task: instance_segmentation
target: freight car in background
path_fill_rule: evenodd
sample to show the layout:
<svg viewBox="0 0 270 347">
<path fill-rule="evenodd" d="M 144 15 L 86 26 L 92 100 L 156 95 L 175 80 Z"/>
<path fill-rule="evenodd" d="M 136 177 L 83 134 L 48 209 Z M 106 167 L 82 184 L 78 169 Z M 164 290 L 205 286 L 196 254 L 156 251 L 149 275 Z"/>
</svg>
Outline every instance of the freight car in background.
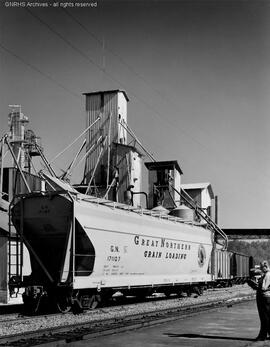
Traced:
<svg viewBox="0 0 270 347">
<path fill-rule="evenodd" d="M 250 271 L 254 266 L 254 261 L 252 256 L 242 254 L 224 250 L 215 249 L 213 252 L 213 270 L 214 284 L 217 286 L 224 286 L 222 287 L 231 286 L 234 284 L 242 284 L 246 282 L 250 277 Z"/>
</svg>

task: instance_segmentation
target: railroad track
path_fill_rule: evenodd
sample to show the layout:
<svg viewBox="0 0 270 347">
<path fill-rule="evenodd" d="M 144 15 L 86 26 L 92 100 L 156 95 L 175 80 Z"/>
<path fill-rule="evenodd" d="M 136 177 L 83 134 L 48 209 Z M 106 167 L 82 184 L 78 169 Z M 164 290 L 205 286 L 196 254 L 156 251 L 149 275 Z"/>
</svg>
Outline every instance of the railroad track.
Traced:
<svg viewBox="0 0 270 347">
<path fill-rule="evenodd" d="M 64 345 L 73 341 L 92 338 L 98 335 L 115 333 L 119 331 L 135 329 L 144 326 L 152 325 L 179 318 L 183 318 L 189 315 L 218 307 L 235 304 L 244 300 L 249 300 L 254 299 L 254 293 L 248 290 L 240 291 L 236 292 L 228 290 L 224 295 L 224 290 L 210 292 L 198 298 L 173 299 L 120 306 L 108 307 L 85 313 L 81 315 L 56 315 L 40 316 L 34 317 L 35 323 L 28 331 L 31 317 L 19 317 L 16 322 L 16 326 L 24 330 L 13 334 L 7 332 L 4 336 L 0 338 L 0 346 L 37 346 L 46 343 L 46 346 L 56 346 Z M 56 320 L 58 322 L 56 327 Z"/>
<path fill-rule="evenodd" d="M 0 315 L 0 323 L 4 323 L 9 322 L 13 320 L 15 321 L 19 318 L 19 314 L 17 313 L 13 313 L 11 314 L 4 314 Z"/>
</svg>

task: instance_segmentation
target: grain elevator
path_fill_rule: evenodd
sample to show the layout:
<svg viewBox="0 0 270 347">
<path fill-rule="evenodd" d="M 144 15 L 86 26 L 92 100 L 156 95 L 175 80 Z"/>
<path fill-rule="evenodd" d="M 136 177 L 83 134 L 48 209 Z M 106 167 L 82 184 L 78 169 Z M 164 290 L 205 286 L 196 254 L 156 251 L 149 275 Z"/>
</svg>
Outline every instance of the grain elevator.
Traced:
<svg viewBox="0 0 270 347">
<path fill-rule="evenodd" d="M 128 192 L 140 193 L 142 184 L 141 181 L 142 155 L 136 148 L 132 140 L 129 143 L 130 133 L 127 123 L 127 104 L 129 100 L 125 91 L 119 90 L 109 90 L 89 93 L 85 93 L 86 101 L 86 128 L 89 128 L 86 134 L 86 159 L 83 183 L 87 188 L 86 193 L 100 197 L 105 197 L 114 201 L 133 204 L 135 206 L 141 205 L 141 198 L 140 194 L 132 194 L 132 199 L 127 200 Z"/>
</svg>

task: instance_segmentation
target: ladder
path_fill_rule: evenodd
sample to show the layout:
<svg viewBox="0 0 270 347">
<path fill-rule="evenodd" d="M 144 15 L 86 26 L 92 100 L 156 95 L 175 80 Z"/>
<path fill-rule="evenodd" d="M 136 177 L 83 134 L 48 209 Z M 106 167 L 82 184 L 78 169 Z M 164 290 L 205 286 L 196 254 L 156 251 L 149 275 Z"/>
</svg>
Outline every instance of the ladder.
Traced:
<svg viewBox="0 0 270 347">
<path fill-rule="evenodd" d="M 15 230 L 9 215 L 9 222 L 8 245 L 8 284 L 10 293 L 10 297 L 17 297 L 20 288 L 23 280 L 22 272 L 23 260 L 23 244 L 19 235 Z"/>
</svg>

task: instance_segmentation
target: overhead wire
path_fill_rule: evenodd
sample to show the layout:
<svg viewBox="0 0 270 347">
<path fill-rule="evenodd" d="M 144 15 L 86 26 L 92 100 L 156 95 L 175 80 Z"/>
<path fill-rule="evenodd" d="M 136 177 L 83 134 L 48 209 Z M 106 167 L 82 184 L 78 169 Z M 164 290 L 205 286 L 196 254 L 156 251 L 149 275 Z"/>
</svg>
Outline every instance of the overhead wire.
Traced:
<svg viewBox="0 0 270 347">
<path fill-rule="evenodd" d="M 152 154 L 148 151 L 138 138 L 132 130 L 123 119 L 121 123 L 120 121 L 120 125 L 130 134 L 130 136 L 134 138 L 134 139 L 144 151 L 153 162 L 156 162 L 156 160 Z"/>
<path fill-rule="evenodd" d="M 108 76 L 111 80 L 115 82 L 121 86 L 126 90 L 128 90 L 131 95 L 153 112 L 164 122 L 164 117 L 147 102 L 131 91 L 129 87 L 127 88 L 122 82 L 117 79 L 110 73 L 92 59 L 80 49 L 79 49 L 61 34 L 55 30 L 47 23 L 38 16 L 34 14 L 30 9 L 26 9 L 28 13 L 29 13 L 41 23 L 45 26 L 53 33 L 61 39 L 68 45 L 83 57 L 90 63 L 95 66 L 99 70 Z M 176 128 L 179 131 L 198 144 L 200 150 L 204 149 L 208 153 L 213 152 L 213 148 L 209 148 L 188 133 L 181 127 L 181 129 L 176 125 L 171 123 L 168 118 L 165 123 L 169 125 L 173 128 L 174 132 Z"/>
<path fill-rule="evenodd" d="M 78 53 L 89 62 L 93 65 L 99 70 L 103 72 L 104 70 L 103 68 L 80 49 L 73 44 L 70 40 L 66 39 L 64 35 L 61 34 L 50 26 L 48 23 L 32 12 L 30 9 L 26 8 L 24 9 L 33 17 L 43 25 L 48 28 L 51 32 L 57 36 L 62 40 L 75 51 Z M 119 83 L 117 84 L 121 84 L 121 82 L 115 78 L 110 74 L 107 71 L 106 73 L 113 81 Z"/>
<path fill-rule="evenodd" d="M 51 76 L 45 73 L 41 70 L 35 66 L 24 59 L 16 53 L 8 48 L 0 42 L 0 47 L 5 51 L 11 55 L 13 56 L 24 64 L 37 72 L 43 76 L 50 80 L 63 89 L 67 92 L 71 94 L 76 97 L 79 97 L 81 100 L 81 95 L 78 94 L 65 87 L 62 83 L 60 83 L 55 79 Z"/>
<path fill-rule="evenodd" d="M 76 23 L 86 32 L 97 42 L 101 45 L 104 50 L 114 56 L 136 76 L 141 80 L 152 90 L 160 97 L 171 105 L 173 104 L 176 107 L 178 107 L 171 98 L 169 98 L 151 85 L 150 83 L 129 64 L 118 54 L 108 47 L 104 48 L 104 41 L 100 39 L 82 23 L 77 17 L 72 14 L 66 9 L 62 8 L 63 12 L 68 16 Z M 186 135 L 186 136 L 194 141 L 198 144 L 202 147 L 209 152 L 209 148 L 196 139 L 183 129 L 184 128 L 179 129 L 176 125 L 172 125 L 168 119 L 166 119 L 166 123 L 170 125 L 175 129 L 176 128 Z M 204 132 L 208 136 L 214 137 L 213 136 L 212 132 L 211 135 L 204 131 Z M 151 108 L 158 116 L 162 116 L 160 114 Z M 212 148 L 210 148 L 210 152 L 217 152 Z M 136 95 L 135 97 L 140 101 L 141 101 Z M 233 158 L 230 158 L 230 162 L 231 160 Z"/>
<path fill-rule="evenodd" d="M 32 13 L 29 9 L 26 9 L 29 13 L 56 35 L 64 41 L 92 64 L 96 66 L 100 71 L 104 72 L 104 69 L 87 55 L 82 51 L 75 46 L 68 40 L 64 36 L 60 34 L 44 21 L 37 16 Z M 49 75 L 41 71 L 41 70 L 25 60 L 15 53 L 6 47 L 0 42 L 0 47 L 18 59 L 25 64 L 41 74 L 55 83 L 60 87 L 77 97 L 81 97 L 81 95 L 75 93 L 68 89 L 63 85 Z M 132 94 L 135 98 L 146 106 L 157 115 L 163 122 L 163 116 L 149 104 L 147 102 L 136 95 L 123 85 L 123 83 L 118 80 L 107 71 L 105 71 L 106 75 L 115 82 L 122 86 Z M 174 129 L 176 128 L 183 133 L 184 133 L 190 138 L 200 145 L 200 149 L 203 148 L 209 151 L 209 149 L 195 138 L 194 138 L 184 131 L 182 127 L 180 130 L 177 126 L 170 124 L 167 118 L 166 124 L 168 124 Z M 138 76 L 140 74 L 135 74 Z M 127 64 L 124 65 L 128 66 Z M 158 92 L 160 96 L 160 93 Z M 212 147 L 211 150 L 212 152 Z"/>
<path fill-rule="evenodd" d="M 101 48 L 107 52 L 108 52 L 116 58 L 125 66 L 136 76 L 140 79 L 157 94 L 168 102 L 172 102 L 173 101 L 169 99 L 157 89 L 152 86 L 143 76 L 139 73 L 128 63 L 118 54 L 111 49 L 107 47 L 105 48 L 104 42 L 105 41 L 100 39 L 83 24 L 79 21 L 77 17 L 70 13 L 67 9 L 63 8 L 62 7 L 63 12 L 68 16 L 76 23 L 86 32 L 98 43 L 103 47 Z"/>
<path fill-rule="evenodd" d="M 78 139 L 82 137 L 86 132 L 90 130 L 90 128 L 96 124 L 101 118 L 101 117 L 100 113 L 99 115 L 95 121 L 91 124 L 78 136 L 67 146 L 54 157 L 49 163 L 50 164 L 51 164 L 61 155 L 69 149 L 72 145 L 78 141 Z"/>
<path fill-rule="evenodd" d="M 147 86 L 153 91 L 160 97 L 172 106 L 172 104 L 176 107 L 178 107 L 171 98 L 169 98 L 154 87 L 140 74 L 129 64 L 118 54 L 108 47 L 104 48 L 104 41 L 100 39 L 94 34 L 83 24 L 72 14 L 66 9 L 62 8 L 63 12 L 67 15 L 85 31 L 101 45 L 104 50 L 114 56 L 136 76 L 143 81 L 146 86 Z M 143 103 L 155 113 L 159 116 L 159 118 L 163 121 L 162 115 L 150 105 L 133 93 L 132 93 L 134 97 Z M 200 146 L 204 147 L 209 150 L 205 145 L 200 142 L 195 138 L 194 138 L 187 132 L 182 128 L 178 130 L 185 134 L 187 137 L 197 142 Z M 176 127 L 170 123 L 167 118 L 166 122 L 174 128 Z M 120 84 L 122 82 L 116 81 Z M 104 73 L 104 68 L 103 71 Z"/>
<path fill-rule="evenodd" d="M 82 51 L 75 46 L 61 34 L 60 34 L 55 30 L 47 23 L 28 9 L 26 9 L 28 13 L 29 13 L 35 18 L 42 24 L 47 27 L 47 28 L 61 39 L 72 48 L 76 51 L 88 61 L 95 66 L 101 71 L 105 73 L 110 79 L 123 87 L 140 102 L 153 112 L 163 121 L 163 116 L 148 103 L 146 101 L 139 97 L 122 83 L 122 82 L 117 79 L 107 71 L 104 71 L 103 67 L 102 67 L 91 59 Z M 182 128 L 178 130 L 186 134 L 187 137 L 192 138 L 188 133 Z M 198 143 L 200 147 L 205 147 L 204 145 L 195 138 L 193 138 L 194 141 Z M 169 124 L 175 131 L 175 127 L 176 126 L 172 125 L 167 119 L 166 124 Z M 208 150 L 208 147 L 204 149 Z"/>
<path fill-rule="evenodd" d="M 107 75 L 107 77 L 125 89 L 131 95 L 136 99 L 143 104 L 163 121 L 164 116 L 160 112 L 155 109 L 147 102 L 136 94 L 128 87 L 124 85 L 121 81 L 116 78 L 110 73 L 92 59 L 80 49 L 67 39 L 64 36 L 54 29 L 46 22 L 27 8 L 25 9 L 28 13 L 46 27 L 53 33 L 57 36 L 84 58 L 93 65 L 100 71 Z M 183 133 L 189 138 L 196 142 L 202 147 L 203 147 L 208 151 L 210 150 L 203 144 L 193 137 L 182 128 L 181 129 L 177 128 L 179 131 Z M 166 124 L 169 124 L 175 130 L 176 126 L 170 123 L 170 121 L 166 120 Z"/>
</svg>

